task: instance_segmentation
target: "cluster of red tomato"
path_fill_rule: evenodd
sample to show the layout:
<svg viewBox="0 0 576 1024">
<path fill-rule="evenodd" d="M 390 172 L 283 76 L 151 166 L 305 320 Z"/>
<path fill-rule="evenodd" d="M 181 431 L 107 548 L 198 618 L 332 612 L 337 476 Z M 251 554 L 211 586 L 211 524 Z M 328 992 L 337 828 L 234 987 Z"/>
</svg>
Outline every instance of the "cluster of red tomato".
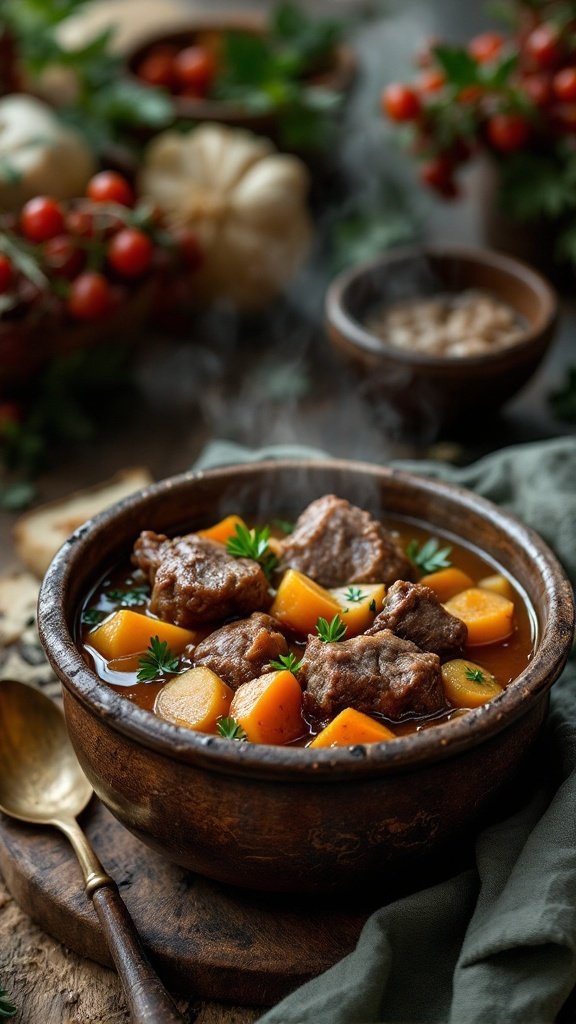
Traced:
<svg viewBox="0 0 576 1024">
<path fill-rule="evenodd" d="M 412 86 L 393 82 L 383 90 L 381 98 L 382 111 L 393 121 L 414 124 L 417 131 L 416 152 L 426 154 L 420 173 L 422 181 L 446 197 L 456 196 L 457 192 L 454 176 L 456 168 L 469 157 L 476 144 L 483 144 L 500 154 L 513 153 L 538 143 L 542 140 L 576 130 L 576 33 L 551 21 L 539 21 L 536 13 L 531 11 L 524 18 L 518 35 L 509 38 L 492 31 L 473 37 L 465 51 L 479 68 L 478 81 L 458 89 L 448 79 L 434 52 L 436 43 L 432 42 L 416 60 L 423 70 L 418 80 Z M 466 107 L 469 114 L 468 131 L 446 147 L 439 144 L 442 126 L 442 111 L 438 112 L 438 104 L 442 99 Z M 508 75 L 492 79 L 482 71 L 510 57 Z"/>
<path fill-rule="evenodd" d="M 73 320 L 88 321 L 100 319 L 117 307 L 123 296 L 122 285 L 141 280 L 151 269 L 159 248 L 149 230 L 131 223 L 130 212 L 135 203 L 135 194 L 129 182 L 121 175 L 112 171 L 101 171 L 88 182 L 85 199 L 66 207 L 50 196 L 36 196 L 24 205 L 12 233 L 13 253 L 3 251 L 0 237 L 0 295 L 19 290 L 26 275 L 17 259 L 20 243 L 49 283 L 57 282 L 56 293 L 63 298 L 66 311 Z M 187 267 L 200 265 L 200 254 L 194 237 L 188 233 L 171 239 Z M 152 227 L 155 219 L 151 217 L 146 227 Z M 28 292 L 35 292 L 28 279 Z"/>
<path fill-rule="evenodd" d="M 158 44 L 151 47 L 136 67 L 137 76 L 150 85 L 163 87 L 172 93 L 197 98 L 203 98 L 207 96 L 213 85 L 217 75 L 217 61 L 214 49 L 200 44 L 190 45 L 179 48 L 174 45 Z"/>
</svg>

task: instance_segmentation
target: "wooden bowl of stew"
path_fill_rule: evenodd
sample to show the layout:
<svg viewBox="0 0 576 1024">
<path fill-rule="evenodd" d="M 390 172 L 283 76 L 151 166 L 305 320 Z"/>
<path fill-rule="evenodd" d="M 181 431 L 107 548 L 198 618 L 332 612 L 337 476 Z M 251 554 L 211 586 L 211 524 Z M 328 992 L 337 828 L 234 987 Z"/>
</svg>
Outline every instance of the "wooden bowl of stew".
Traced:
<svg viewBox="0 0 576 1024">
<path fill-rule="evenodd" d="M 336 351 L 357 378 L 385 422 L 399 422 L 406 432 L 433 438 L 449 427 L 474 433 L 477 408 L 489 408 L 494 412 L 514 397 L 533 376 L 547 352 L 555 331 L 558 307 L 556 294 L 547 280 L 528 264 L 511 256 L 486 249 L 432 244 L 396 249 L 340 273 L 331 284 L 325 298 L 325 316 L 328 334 Z M 390 319 L 396 313 L 398 324 Z M 499 319 L 505 321 L 500 331 Z"/>
<path fill-rule="evenodd" d="M 75 532 L 53 560 L 43 583 L 39 604 L 39 633 L 49 660 L 62 682 L 67 725 L 78 757 L 98 796 L 121 822 L 148 845 L 195 872 L 232 885 L 274 891 L 319 892 L 393 879 L 415 859 L 427 858 L 474 823 L 524 763 L 545 722 L 550 688 L 565 664 L 573 640 L 574 610 L 571 588 L 560 565 L 542 540 L 510 515 L 464 489 L 390 469 L 361 463 L 326 460 L 317 462 L 272 462 L 187 474 L 157 483 L 106 511 Z M 327 494 L 338 495 L 389 525 L 402 548 L 437 538 L 436 556 L 450 546 L 454 563 L 474 580 L 498 574 L 513 591 L 515 627 L 507 642 L 466 650 L 466 656 L 498 676 L 503 687 L 495 698 L 470 710 L 445 709 L 436 722 L 408 715 L 391 740 L 322 748 L 306 746 L 310 735 L 290 745 L 236 741 L 173 724 L 152 713 L 153 697 L 138 697 L 138 686 L 122 688 L 103 681 L 85 644 L 80 615 L 113 587 L 135 585 L 129 556 L 141 531 L 157 531 L 172 538 L 203 529 L 232 514 L 239 514 L 250 524 L 295 520 L 309 503 Z"/>
</svg>

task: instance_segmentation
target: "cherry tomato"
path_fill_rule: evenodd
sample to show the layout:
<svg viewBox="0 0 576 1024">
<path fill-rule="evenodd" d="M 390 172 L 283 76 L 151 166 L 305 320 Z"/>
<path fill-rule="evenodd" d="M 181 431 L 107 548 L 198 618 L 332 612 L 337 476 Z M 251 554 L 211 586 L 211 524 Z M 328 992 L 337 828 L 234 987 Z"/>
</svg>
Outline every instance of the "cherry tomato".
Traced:
<svg viewBox="0 0 576 1024">
<path fill-rule="evenodd" d="M 476 103 L 484 94 L 484 87 L 479 84 L 474 84 L 462 88 L 458 94 L 458 99 L 461 103 L 466 105 Z"/>
<path fill-rule="evenodd" d="M 14 272 L 12 264 L 8 257 L 0 252 L 0 294 L 4 294 L 10 289 L 14 276 Z"/>
<path fill-rule="evenodd" d="M 148 235 L 138 229 L 130 228 L 122 228 L 111 240 L 108 246 L 107 255 L 108 261 L 115 271 L 123 277 L 131 278 L 140 276 L 150 268 L 153 252 L 153 245 Z"/>
<path fill-rule="evenodd" d="M 89 180 L 86 192 L 87 196 L 95 202 L 114 203 L 130 207 L 134 204 L 135 197 L 133 190 L 127 180 L 117 172 L 111 171 L 102 171 Z"/>
<path fill-rule="evenodd" d="M 553 80 L 553 89 L 555 94 L 558 99 L 564 102 L 571 102 L 576 100 L 576 67 L 566 67 L 555 74 Z"/>
<path fill-rule="evenodd" d="M 178 51 L 174 48 L 165 47 L 152 50 L 143 59 L 137 67 L 137 76 L 151 85 L 164 87 L 172 91 L 176 86 L 178 78 L 173 61 Z"/>
<path fill-rule="evenodd" d="M 419 117 L 421 109 L 420 99 L 413 88 L 399 83 L 392 83 L 383 90 L 381 97 L 381 105 L 384 112 L 391 120 L 399 122 L 414 121 Z"/>
<path fill-rule="evenodd" d="M 531 135 L 531 127 L 528 121 L 522 116 L 514 114 L 499 113 L 490 118 L 487 123 L 487 132 L 488 138 L 493 147 L 502 152 L 512 152 L 523 148 Z"/>
<path fill-rule="evenodd" d="M 496 58 L 502 49 L 503 43 L 503 38 L 499 33 L 488 31 L 477 36 L 472 39 L 469 45 L 468 50 L 471 56 L 479 63 L 486 63 Z"/>
<path fill-rule="evenodd" d="M 46 241 L 43 247 L 44 261 L 46 265 L 55 275 L 65 277 L 70 279 L 77 276 L 83 269 L 86 261 L 85 253 L 75 244 L 74 240 L 70 235 L 62 234 Z"/>
<path fill-rule="evenodd" d="M 71 284 L 67 302 L 68 312 L 76 319 L 88 321 L 99 319 L 109 311 L 111 291 L 109 281 L 99 272 L 88 271 L 79 275 Z"/>
<path fill-rule="evenodd" d="M 544 73 L 533 73 L 522 77 L 521 84 L 526 93 L 535 105 L 539 107 L 544 107 L 552 101 L 554 94 L 552 80 L 548 74 Z"/>
<path fill-rule="evenodd" d="M 199 46 L 190 46 L 180 51 L 174 59 L 174 69 L 177 77 L 182 87 L 192 91 L 200 97 L 205 96 L 209 91 L 215 79 L 217 70 L 216 63 L 214 56 L 209 50 Z"/>
<path fill-rule="evenodd" d="M 84 210 L 72 210 L 66 214 L 66 227 L 71 234 L 83 238 L 92 238 L 94 235 L 94 221 L 93 214 Z"/>
<path fill-rule="evenodd" d="M 554 67 L 560 56 L 560 50 L 558 32 L 554 25 L 544 23 L 534 28 L 526 38 L 524 46 L 525 53 L 538 68 L 549 68 Z"/>
<path fill-rule="evenodd" d="M 442 89 L 445 83 L 445 77 L 439 70 L 432 69 L 422 72 L 418 79 L 418 89 L 420 93 L 424 95 L 434 93 Z"/>
<path fill-rule="evenodd" d="M 62 209 L 55 199 L 45 196 L 38 196 L 29 200 L 22 209 L 20 217 L 20 226 L 25 237 L 34 242 L 43 242 L 61 233 L 64 228 L 64 215 Z"/>
<path fill-rule="evenodd" d="M 420 169 L 420 180 L 426 185 L 445 198 L 455 198 L 458 194 L 458 188 L 454 179 L 454 165 L 451 159 L 447 158 L 446 156 L 440 155 L 425 162 Z"/>
</svg>

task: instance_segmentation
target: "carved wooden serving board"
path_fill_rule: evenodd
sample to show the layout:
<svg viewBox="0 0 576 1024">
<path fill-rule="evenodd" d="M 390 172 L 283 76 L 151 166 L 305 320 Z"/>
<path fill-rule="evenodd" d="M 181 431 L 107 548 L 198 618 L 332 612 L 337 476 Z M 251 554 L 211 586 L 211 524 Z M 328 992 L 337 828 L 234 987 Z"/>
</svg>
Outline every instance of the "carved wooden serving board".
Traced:
<svg viewBox="0 0 576 1024">
<path fill-rule="evenodd" d="M 80 821 L 107 870 L 114 877 L 148 951 L 167 986 L 190 996 L 236 1002 L 245 1005 L 266 1005 L 275 1002 L 310 977 L 326 969 L 353 949 L 363 924 L 376 905 L 350 897 L 343 903 L 340 897 L 320 899 L 240 891 L 197 876 L 168 862 L 136 839 L 94 798 Z M 77 953 L 105 964 L 111 964 L 93 907 L 84 894 L 79 866 L 66 839 L 52 828 L 41 829 L 16 823 L 0 814 L 0 868 L 13 898 L 41 927 Z"/>
</svg>

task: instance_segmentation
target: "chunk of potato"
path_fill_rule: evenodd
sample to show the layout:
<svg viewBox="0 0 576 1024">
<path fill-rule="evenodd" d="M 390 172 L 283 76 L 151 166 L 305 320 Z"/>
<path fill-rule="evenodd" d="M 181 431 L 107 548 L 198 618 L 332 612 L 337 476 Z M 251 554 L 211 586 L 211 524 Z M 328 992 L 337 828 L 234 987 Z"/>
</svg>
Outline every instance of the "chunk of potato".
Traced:
<svg viewBox="0 0 576 1024">
<path fill-rule="evenodd" d="M 472 646 L 493 643 L 503 640 L 513 632 L 514 606 L 513 602 L 490 590 L 473 587 L 459 593 L 444 604 L 446 610 L 464 622 L 468 629 L 467 644 Z"/>
<path fill-rule="evenodd" d="M 233 695 L 233 692 L 219 676 L 207 667 L 197 666 L 171 679 L 158 693 L 155 704 L 155 712 L 161 717 L 175 724 L 205 733 L 215 733 L 217 729 L 217 722 L 220 717 L 228 715 Z"/>
<path fill-rule="evenodd" d="M 513 589 L 509 580 L 504 575 L 496 573 L 478 580 L 478 587 L 491 591 L 511 600 L 513 596 Z"/>
<path fill-rule="evenodd" d="M 352 708 L 346 708 L 337 715 L 312 741 L 308 746 L 312 748 L 335 747 L 380 742 L 396 738 L 395 734 L 381 723 L 367 715 Z"/>
<path fill-rule="evenodd" d="M 464 659 L 454 659 L 444 664 L 441 669 L 445 695 L 449 702 L 457 708 L 474 708 L 480 706 L 498 695 L 503 689 L 497 681 L 493 674 L 478 664 Z"/>
<path fill-rule="evenodd" d="M 370 584 L 359 583 L 347 586 L 332 589 L 328 592 L 335 598 L 339 605 L 342 620 L 346 626 L 346 637 L 356 636 L 362 633 L 371 626 L 377 613 L 382 609 L 386 588 L 384 583 Z"/>
</svg>

